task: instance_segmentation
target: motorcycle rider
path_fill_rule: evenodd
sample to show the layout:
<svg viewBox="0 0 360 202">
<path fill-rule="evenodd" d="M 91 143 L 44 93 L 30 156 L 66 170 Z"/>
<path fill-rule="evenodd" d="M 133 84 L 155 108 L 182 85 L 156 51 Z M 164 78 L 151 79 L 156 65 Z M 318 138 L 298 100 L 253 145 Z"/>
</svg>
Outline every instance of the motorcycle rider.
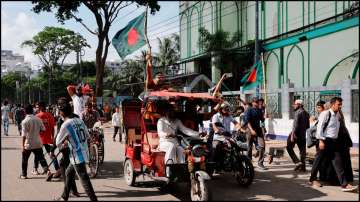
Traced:
<svg viewBox="0 0 360 202">
<path fill-rule="evenodd" d="M 223 158 L 224 154 L 222 150 L 221 149 L 221 145 L 224 141 L 226 136 L 227 137 L 231 137 L 231 127 L 230 129 L 231 122 L 234 124 L 236 129 L 240 130 L 241 126 L 230 114 L 230 104 L 226 101 L 225 101 L 220 105 L 218 113 L 214 114 L 212 118 L 212 127 L 214 131 L 214 133 L 212 145 L 214 151 L 212 157 L 212 158 L 216 163 L 216 167 L 215 172 L 219 173 L 222 167 L 223 163 Z"/>
<path fill-rule="evenodd" d="M 185 134 L 189 136 L 200 138 L 200 133 L 184 126 L 180 120 L 176 118 L 174 109 L 172 105 L 165 103 L 157 109 L 163 112 L 161 117 L 157 123 L 157 128 L 158 134 L 160 138 L 159 143 L 159 147 L 160 151 L 166 152 L 165 157 L 165 164 L 172 164 L 177 162 L 180 163 L 184 163 L 185 161 L 184 149 L 180 146 L 176 137 L 176 131 L 179 130 Z M 166 174 L 169 176 L 168 168 Z M 163 109 L 158 109 L 161 108 Z"/>
</svg>

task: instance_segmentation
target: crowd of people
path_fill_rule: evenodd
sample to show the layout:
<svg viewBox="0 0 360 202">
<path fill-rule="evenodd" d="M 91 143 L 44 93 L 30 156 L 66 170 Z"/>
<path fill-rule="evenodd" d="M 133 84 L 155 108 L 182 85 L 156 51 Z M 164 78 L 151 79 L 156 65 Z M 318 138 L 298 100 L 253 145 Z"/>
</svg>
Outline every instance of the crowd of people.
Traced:
<svg viewBox="0 0 360 202">
<path fill-rule="evenodd" d="M 66 87 L 71 100 L 64 97 L 58 99 L 57 104 L 46 107 L 46 103 L 42 101 L 33 104 L 19 105 L 9 105 L 8 101 L 4 101 L 1 109 L 2 127 L 4 131 L 4 135 L 9 136 L 9 124 L 11 119 L 15 119 L 11 122 L 16 125 L 18 130 L 18 135 L 22 136 L 21 142 L 22 148 L 22 165 L 20 179 L 28 179 L 27 171 L 28 167 L 28 160 L 31 154 L 34 153 L 33 175 L 42 175 L 46 174 L 46 181 L 50 181 L 54 179 L 63 179 L 64 183 L 64 189 L 61 197 L 55 197 L 56 200 L 68 200 L 70 193 L 74 196 L 79 197 L 80 195 L 77 189 L 75 181 L 75 173 L 77 173 L 83 186 L 85 191 L 91 200 L 97 200 L 96 196 L 86 169 L 86 164 L 89 160 L 89 152 L 88 147 L 90 143 L 90 137 L 88 129 L 95 127 L 101 127 L 103 122 L 111 119 L 111 109 L 110 105 L 106 103 L 103 110 L 96 107 L 92 94 L 83 93 L 82 86 L 70 86 Z M 121 126 L 121 121 L 119 107 L 116 107 L 115 111 L 112 116 L 112 123 L 115 127 L 114 140 L 117 132 Z M 51 162 L 47 162 L 45 156 L 48 153 Z M 39 172 L 38 168 L 39 162 L 44 172 Z M 55 172 L 50 171 L 51 164 L 53 165 Z M 60 160 L 56 159 L 60 153 L 62 156 Z M 119 139 L 121 142 L 121 131 Z M 58 148 L 58 152 L 55 156 L 56 150 Z M 45 153 L 42 152 L 45 148 Z"/>
<path fill-rule="evenodd" d="M 63 177 L 64 181 L 64 189 L 62 195 L 56 200 L 68 200 L 70 193 L 75 196 L 79 196 L 75 181 L 75 172 L 79 176 L 82 186 L 92 201 L 97 199 L 89 177 L 86 171 L 86 164 L 89 159 L 88 145 L 90 137 L 88 129 L 101 124 L 103 120 L 110 121 L 114 129 L 113 142 L 119 132 L 119 141 L 122 142 L 122 118 L 120 106 L 116 106 L 113 114 L 110 105 L 106 103 L 103 110 L 96 105 L 96 100 L 90 90 L 85 92 L 81 85 L 76 86 L 70 85 L 67 88 L 71 101 L 64 97 L 58 99 L 57 104 L 46 107 L 46 103 L 41 101 L 35 104 L 19 105 L 11 105 L 5 100 L 1 109 L 2 127 L 5 135 L 9 136 L 9 127 L 10 119 L 17 127 L 18 133 L 22 138 L 22 166 L 21 179 L 27 179 L 28 160 L 32 152 L 35 156 L 32 174 L 39 175 L 38 165 L 40 163 L 47 180 Z M 353 186 L 353 173 L 351 165 L 350 149 L 352 145 L 350 135 L 345 125 L 344 117 L 341 111 L 342 101 L 341 97 L 333 97 L 328 104 L 319 100 L 316 107 L 318 113 L 317 117 L 310 117 L 309 113 L 304 109 L 304 104 L 302 100 L 295 100 L 293 106 L 295 113 L 292 127 L 288 136 L 286 149 L 295 166 L 294 171 L 306 172 L 306 159 L 307 135 L 309 127 L 316 129 L 316 156 L 312 165 L 311 174 L 308 184 L 314 186 L 322 187 L 322 182 L 337 182 L 341 187 L 344 192 L 357 190 L 357 186 Z M 178 129 L 190 136 L 202 137 L 207 136 L 208 145 L 212 148 L 211 157 L 216 163 L 215 173 L 221 173 L 221 164 L 223 157 L 220 147 L 226 137 L 230 137 L 234 132 L 231 125 L 232 123 L 236 131 L 244 135 L 248 146 L 247 155 L 251 160 L 253 156 L 253 147 L 255 145 L 258 169 L 268 170 L 264 165 L 266 143 L 265 138 L 266 133 L 265 120 L 268 116 L 263 99 L 253 98 L 250 102 L 246 102 L 238 97 L 236 106 L 232 106 L 219 94 L 221 83 L 227 76 L 224 75 L 212 93 L 220 101 L 213 109 L 213 113 L 210 122 L 208 134 L 201 130 L 197 131 L 186 127 L 174 114 L 174 108 L 170 105 L 165 106 L 163 112 L 157 118 L 157 128 L 160 139 L 159 149 L 165 152 L 165 164 L 174 159 L 179 159 L 180 163 L 185 161 L 183 149 L 177 145 L 177 140 L 174 136 Z M 153 80 L 151 72 L 151 57 L 147 56 L 147 69 L 146 90 L 170 89 L 164 83 L 164 76 L 160 73 L 156 74 Z M 294 152 L 295 144 L 299 148 L 300 160 Z M 47 152 L 52 162 L 48 164 L 45 158 Z M 52 163 L 56 173 L 51 172 L 49 168 Z M 56 156 L 62 152 L 62 157 L 59 162 Z M 203 128 L 203 124 L 200 120 L 198 128 Z M 229 111 L 231 107 L 235 108 L 234 112 Z M 55 155 L 56 147 L 60 152 Z M 47 151 L 43 154 L 43 148 Z"/>
</svg>

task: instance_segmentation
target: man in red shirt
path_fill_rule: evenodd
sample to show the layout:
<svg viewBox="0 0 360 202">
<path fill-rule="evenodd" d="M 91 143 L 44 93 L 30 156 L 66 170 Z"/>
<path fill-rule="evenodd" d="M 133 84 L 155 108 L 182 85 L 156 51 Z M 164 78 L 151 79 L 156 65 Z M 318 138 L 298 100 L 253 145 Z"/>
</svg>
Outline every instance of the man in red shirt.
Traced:
<svg viewBox="0 0 360 202">
<path fill-rule="evenodd" d="M 46 130 L 40 133 L 40 136 L 41 142 L 50 156 L 51 158 L 54 162 L 54 167 L 56 171 L 56 174 L 52 177 L 59 177 L 61 174 L 60 168 L 58 162 L 55 157 L 54 153 L 55 147 L 53 146 L 54 138 L 55 125 L 55 120 L 52 114 L 48 112 L 46 112 L 46 107 L 44 102 L 39 102 L 36 106 L 37 109 L 38 107 L 39 112 L 36 116 L 41 119 L 44 125 Z M 34 174 L 38 174 L 37 167 L 38 169 L 38 161 L 34 160 Z"/>
</svg>

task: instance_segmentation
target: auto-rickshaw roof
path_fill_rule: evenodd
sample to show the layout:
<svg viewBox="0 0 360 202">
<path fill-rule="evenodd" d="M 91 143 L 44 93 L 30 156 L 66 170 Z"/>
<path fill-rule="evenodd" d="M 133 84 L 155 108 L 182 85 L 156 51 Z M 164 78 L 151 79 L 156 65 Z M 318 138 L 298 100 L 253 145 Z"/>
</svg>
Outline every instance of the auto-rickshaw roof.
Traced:
<svg viewBox="0 0 360 202">
<path fill-rule="evenodd" d="M 193 93 L 175 92 L 170 92 L 165 90 L 163 91 L 155 91 L 149 92 L 148 96 L 150 97 L 154 96 L 161 97 L 175 97 L 180 96 L 178 97 L 195 98 L 206 99 L 215 100 L 215 97 L 211 95 L 208 93 Z"/>
</svg>

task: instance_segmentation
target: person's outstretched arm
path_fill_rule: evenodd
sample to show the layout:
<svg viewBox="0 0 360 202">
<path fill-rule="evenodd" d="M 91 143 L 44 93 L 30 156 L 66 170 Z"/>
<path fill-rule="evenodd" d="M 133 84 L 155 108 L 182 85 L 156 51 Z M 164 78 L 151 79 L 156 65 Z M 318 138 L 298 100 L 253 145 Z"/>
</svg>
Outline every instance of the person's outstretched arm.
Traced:
<svg viewBox="0 0 360 202">
<path fill-rule="evenodd" d="M 151 55 L 147 54 L 146 57 L 146 75 L 145 88 L 146 90 L 149 89 L 149 84 L 152 83 L 153 83 L 152 74 L 152 59 Z"/>
</svg>

